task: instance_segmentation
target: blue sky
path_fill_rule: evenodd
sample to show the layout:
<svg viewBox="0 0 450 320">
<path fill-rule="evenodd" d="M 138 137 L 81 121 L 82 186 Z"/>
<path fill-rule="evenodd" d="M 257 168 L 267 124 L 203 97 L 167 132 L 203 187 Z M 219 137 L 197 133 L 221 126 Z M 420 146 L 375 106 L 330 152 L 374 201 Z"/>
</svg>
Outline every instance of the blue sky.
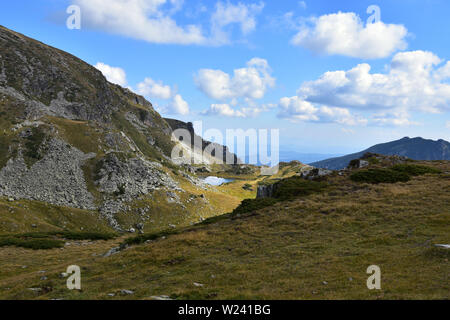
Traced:
<svg viewBox="0 0 450 320">
<path fill-rule="evenodd" d="M 380 143 L 408 136 L 450 140 L 450 62 L 450 47 L 448 43 L 450 36 L 450 2 L 445 0 L 336 1 L 317 0 L 249 1 L 130 0 L 17 0 L 3 3 L 0 13 L 0 24 L 75 55 L 102 70 L 107 78 L 146 96 L 164 116 L 190 121 L 203 120 L 205 128 L 279 128 L 281 149 L 307 153 L 348 153 Z M 68 29 L 66 8 L 76 4 L 81 10 L 81 29 Z M 367 23 L 369 5 L 377 5 L 382 19 Z"/>
</svg>

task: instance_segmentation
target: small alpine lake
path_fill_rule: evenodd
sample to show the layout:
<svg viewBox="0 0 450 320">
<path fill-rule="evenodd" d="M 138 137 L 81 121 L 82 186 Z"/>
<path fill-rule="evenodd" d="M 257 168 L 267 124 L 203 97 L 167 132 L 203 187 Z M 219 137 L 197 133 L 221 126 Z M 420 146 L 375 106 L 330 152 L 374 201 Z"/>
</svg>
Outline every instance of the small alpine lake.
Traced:
<svg viewBox="0 0 450 320">
<path fill-rule="evenodd" d="M 232 182 L 235 180 L 233 179 L 229 179 L 221 178 L 214 176 L 209 176 L 205 178 L 204 177 L 203 181 L 208 184 L 214 186 L 220 186 L 227 183 Z"/>
</svg>

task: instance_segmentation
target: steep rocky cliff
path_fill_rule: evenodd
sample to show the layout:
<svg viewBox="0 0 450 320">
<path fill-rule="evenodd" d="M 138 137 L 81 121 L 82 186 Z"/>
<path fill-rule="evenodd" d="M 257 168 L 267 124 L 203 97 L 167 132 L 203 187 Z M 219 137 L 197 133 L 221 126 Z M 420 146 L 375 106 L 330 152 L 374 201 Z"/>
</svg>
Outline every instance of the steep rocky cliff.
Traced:
<svg viewBox="0 0 450 320">
<path fill-rule="evenodd" d="M 200 181 L 175 165 L 170 159 L 171 151 L 175 143 L 172 137 L 172 128 L 153 108 L 150 102 L 128 90 L 108 82 L 100 71 L 76 57 L 0 26 L 0 195 L 12 199 L 23 199 L 46 202 L 55 205 L 99 212 L 116 230 L 128 227 L 119 221 L 116 215 L 134 211 L 133 219 L 122 218 L 123 221 L 143 222 L 150 219 L 146 213 L 154 206 L 162 206 L 153 200 L 158 194 L 175 206 L 172 210 L 186 211 L 184 206 L 172 192 L 186 193 L 179 185 L 187 183 L 195 188 L 204 188 Z M 198 211 L 208 205 L 199 202 Z M 164 195 L 170 190 L 171 196 Z"/>
<path fill-rule="evenodd" d="M 216 158 L 224 163 L 232 165 L 242 163 L 242 161 L 238 158 L 236 154 L 230 152 L 228 147 L 212 142 L 204 140 L 204 139 L 196 134 L 192 122 L 185 122 L 178 120 L 165 118 L 164 120 L 168 123 L 172 130 L 175 131 L 178 129 L 182 129 L 186 130 L 190 133 L 191 141 L 181 141 L 186 145 L 192 149 L 194 149 L 194 145 L 197 138 L 201 145 L 201 151 L 205 151 L 209 152 L 208 155 L 211 154 L 213 158 Z M 211 162 L 215 161 L 211 158 Z"/>
</svg>

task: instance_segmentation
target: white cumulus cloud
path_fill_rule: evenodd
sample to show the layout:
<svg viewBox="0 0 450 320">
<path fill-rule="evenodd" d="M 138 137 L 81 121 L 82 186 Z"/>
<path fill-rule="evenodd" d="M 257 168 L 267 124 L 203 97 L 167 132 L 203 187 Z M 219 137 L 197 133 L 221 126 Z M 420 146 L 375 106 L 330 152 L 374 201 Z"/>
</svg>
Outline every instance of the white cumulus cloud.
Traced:
<svg viewBox="0 0 450 320">
<path fill-rule="evenodd" d="M 168 107 L 168 113 L 173 114 L 185 115 L 189 114 L 189 104 L 183 99 L 181 95 L 177 94 L 173 97 L 173 98 Z"/>
<path fill-rule="evenodd" d="M 224 103 L 225 104 L 213 104 L 206 110 L 201 113 L 202 115 L 211 116 L 221 116 L 225 117 L 244 118 L 253 118 L 258 116 L 261 112 L 266 111 L 271 108 L 268 105 L 258 106 L 253 105 L 248 107 L 244 107 L 239 109 L 235 109 L 228 104 Z"/>
<path fill-rule="evenodd" d="M 170 86 L 165 84 L 161 81 L 156 81 L 151 78 L 147 77 L 141 82 L 137 85 L 137 89 L 135 91 L 151 100 L 154 98 L 167 101 L 167 105 L 162 107 L 160 106 L 158 107 L 160 112 L 165 113 L 177 115 L 185 115 L 189 114 L 190 110 L 188 102 L 185 101 L 181 95 L 176 92 L 176 88 Z"/>
<path fill-rule="evenodd" d="M 187 115 L 190 111 L 189 105 L 180 94 L 176 93 L 176 89 L 168 85 L 166 85 L 161 81 L 156 81 L 149 77 L 145 78 L 142 82 L 138 83 L 136 88 L 128 87 L 126 73 L 121 67 L 112 67 L 99 61 L 94 67 L 100 70 L 109 82 L 114 83 L 127 88 L 145 97 L 150 100 L 154 98 L 163 100 L 167 100 L 167 105 L 164 107 L 155 106 L 162 112 L 172 114 Z"/>
<path fill-rule="evenodd" d="M 372 117 L 372 121 L 375 125 L 382 126 L 407 126 L 416 125 L 419 123 L 409 120 L 410 115 L 406 112 L 399 111 L 395 111 L 391 113 L 384 113 L 376 114 Z"/>
<path fill-rule="evenodd" d="M 123 87 L 127 86 L 127 82 L 126 73 L 122 68 L 110 66 L 101 62 L 98 62 L 94 67 L 101 71 L 102 73 L 108 81 L 112 83 L 117 84 Z"/>
<path fill-rule="evenodd" d="M 311 18 L 308 23 L 303 24 L 298 33 L 292 38 L 291 42 L 295 45 L 304 47 L 316 53 L 332 55 L 341 55 L 359 58 L 365 58 L 370 59 L 386 57 L 399 50 L 404 50 L 407 46 L 405 39 L 408 33 L 407 29 L 403 25 L 391 24 L 386 24 L 380 21 L 375 23 L 370 23 L 365 25 L 359 16 L 352 12 L 338 12 L 338 13 L 323 15 L 317 18 Z"/>
<path fill-rule="evenodd" d="M 264 59 L 258 58 L 254 58 L 247 62 L 247 68 L 234 69 L 233 76 L 220 70 L 208 69 L 202 69 L 194 76 L 197 87 L 210 98 L 223 101 L 228 99 L 243 98 L 258 99 L 263 98 L 268 88 L 275 86 L 275 79 L 270 74 L 270 68 L 268 62 Z"/>
<path fill-rule="evenodd" d="M 371 73 L 371 66 L 367 64 L 360 64 L 352 69 L 345 71 L 325 72 L 319 79 L 303 83 L 297 92 L 300 97 L 309 102 L 340 107 L 370 110 L 379 110 L 408 112 L 410 110 L 437 113 L 450 110 L 450 84 L 444 81 L 450 77 L 446 72 L 447 64 L 439 69 L 440 59 L 432 53 L 424 51 L 400 52 L 394 56 L 389 69 L 387 73 Z"/>
<path fill-rule="evenodd" d="M 242 117 L 242 118 L 246 117 L 244 113 L 240 111 L 232 109 L 229 104 L 212 104 L 209 109 L 205 111 L 202 113 L 203 115 L 214 116 L 236 117 Z"/>
<path fill-rule="evenodd" d="M 235 4 L 218 2 L 214 11 L 211 15 L 209 24 L 202 24 L 198 22 L 193 24 L 181 24 L 175 18 L 175 14 L 183 9 L 184 0 L 72 0 L 72 4 L 79 6 L 82 14 L 82 27 L 99 30 L 153 43 L 164 44 L 197 45 L 222 45 L 231 43 L 231 31 L 232 25 L 237 25 L 244 36 L 255 30 L 256 24 L 256 17 L 264 7 L 264 3 L 252 4 L 245 4 L 241 3 Z"/>
<path fill-rule="evenodd" d="M 238 24 L 243 35 L 246 35 L 255 30 L 257 22 L 256 21 L 256 16 L 261 12 L 264 7 L 264 3 L 262 2 L 255 4 L 245 4 L 240 2 L 236 4 L 229 2 L 224 3 L 219 1 L 216 5 L 216 9 L 211 18 L 211 30 L 213 43 L 220 45 L 221 44 L 228 44 L 230 41 L 230 30 L 227 30 L 226 27 L 233 24 Z"/>
<path fill-rule="evenodd" d="M 307 121 L 319 121 L 327 118 L 327 113 L 330 119 L 341 119 L 335 122 L 350 124 L 362 124 L 367 120 L 355 118 L 348 113 L 352 110 L 371 113 L 370 124 L 382 126 L 407 126 L 420 124 L 410 119 L 412 112 L 435 113 L 446 113 L 450 111 L 450 66 L 450 62 L 445 63 L 433 53 L 425 51 L 398 52 L 392 59 L 390 66 L 385 73 L 371 73 L 371 66 L 366 63 L 360 64 L 349 70 L 342 70 L 326 72 L 316 80 L 304 82 L 298 90 L 296 97 L 282 99 L 279 104 L 280 112 L 279 117 Z"/>
<path fill-rule="evenodd" d="M 200 44 L 205 42 L 206 40 L 200 27 L 195 25 L 181 26 L 170 16 L 179 9 L 182 4 L 180 1 L 156 0 L 73 0 L 74 4 L 80 6 L 82 14 L 83 24 L 89 27 L 105 31 L 155 43 L 175 44 Z M 171 9 L 165 9 L 165 5 L 171 6 Z"/>
<path fill-rule="evenodd" d="M 141 95 L 158 98 L 161 99 L 169 99 L 171 98 L 173 94 L 173 90 L 170 86 L 166 85 L 165 85 L 160 81 L 156 81 L 150 78 L 145 78 L 143 82 L 139 83 L 137 86 L 137 92 Z"/>
<path fill-rule="evenodd" d="M 280 99 L 279 106 L 279 113 L 277 117 L 291 120 L 292 121 L 317 122 L 324 123 L 337 123 L 350 126 L 367 124 L 367 120 L 363 118 L 352 115 L 348 109 L 336 107 L 320 106 L 315 106 L 311 103 L 302 99 L 297 96 L 292 97 L 285 97 Z"/>
</svg>

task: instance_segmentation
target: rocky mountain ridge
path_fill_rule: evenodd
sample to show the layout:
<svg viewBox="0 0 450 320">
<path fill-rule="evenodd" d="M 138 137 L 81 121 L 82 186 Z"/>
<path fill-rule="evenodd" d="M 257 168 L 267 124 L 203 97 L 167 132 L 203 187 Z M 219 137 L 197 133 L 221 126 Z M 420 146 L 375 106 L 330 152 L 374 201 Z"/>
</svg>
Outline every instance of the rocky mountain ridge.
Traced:
<svg viewBox="0 0 450 320">
<path fill-rule="evenodd" d="M 205 151 L 206 148 L 211 151 L 210 153 L 213 157 L 222 162 L 234 165 L 235 164 L 240 164 L 243 162 L 234 154 L 229 151 L 228 147 L 212 142 L 204 140 L 203 138 L 196 134 L 192 122 L 185 122 L 175 119 L 163 118 L 169 125 L 173 131 L 180 129 L 186 130 L 190 133 L 191 141 L 184 142 L 180 141 L 189 147 L 193 150 L 194 148 L 194 144 L 196 140 L 200 141 L 201 145 L 201 151 Z M 216 156 L 216 150 L 220 152 Z M 215 159 L 211 159 L 211 162 L 215 161 Z M 226 162 L 229 161 L 230 163 Z"/>
<path fill-rule="evenodd" d="M 348 166 L 349 162 L 354 159 L 358 159 L 367 153 L 375 153 L 389 156 L 392 155 L 403 156 L 415 160 L 423 160 L 427 161 L 436 160 L 450 160 L 450 143 L 441 139 L 436 141 L 425 139 L 419 137 L 413 138 L 405 137 L 405 138 L 398 140 L 373 146 L 363 151 L 341 157 L 338 157 L 312 163 L 310 164 L 313 166 L 327 169 L 338 170 L 342 169 Z"/>
<path fill-rule="evenodd" d="M 118 231 L 129 228 L 120 223 L 118 215 L 126 216 L 122 220 L 143 223 L 151 207 L 157 208 L 166 205 L 154 199 L 161 196 L 175 211 L 186 212 L 181 216 L 191 214 L 180 200 L 181 193 L 189 196 L 185 188 L 196 192 L 207 188 L 197 177 L 171 161 L 171 151 L 178 142 L 172 136 L 173 129 L 153 108 L 152 104 L 129 90 L 108 82 L 99 70 L 67 53 L 0 26 L 0 197 L 46 202 L 54 205 L 98 212 Z M 198 200 L 196 210 L 213 211 L 204 200 Z"/>
</svg>

